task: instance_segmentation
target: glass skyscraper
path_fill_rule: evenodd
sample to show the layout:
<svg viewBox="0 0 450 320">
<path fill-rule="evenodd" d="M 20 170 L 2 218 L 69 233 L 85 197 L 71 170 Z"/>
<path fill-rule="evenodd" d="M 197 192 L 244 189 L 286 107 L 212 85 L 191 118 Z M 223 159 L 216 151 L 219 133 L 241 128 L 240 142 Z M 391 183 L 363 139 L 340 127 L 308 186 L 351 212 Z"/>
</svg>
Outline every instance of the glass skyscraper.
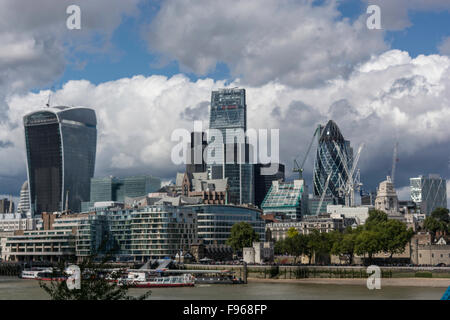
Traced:
<svg viewBox="0 0 450 320">
<path fill-rule="evenodd" d="M 27 157 L 27 171 L 29 184 L 31 209 L 33 213 L 38 214 L 45 212 L 63 211 L 67 196 L 68 209 L 78 213 L 81 208 L 81 202 L 89 199 L 90 179 L 94 176 L 97 135 L 95 110 L 82 107 L 65 107 L 61 106 L 43 109 L 25 115 L 23 119 L 24 123 Z"/>
<path fill-rule="evenodd" d="M 141 176 L 135 176 L 120 178 L 109 176 L 111 177 L 92 178 L 90 184 L 90 201 L 82 202 L 82 211 L 84 212 L 89 210 L 93 206 L 95 202 L 124 202 L 126 196 L 131 198 L 145 196 L 150 193 L 159 190 L 161 186 L 161 179 L 150 176 L 143 175 Z"/>
<path fill-rule="evenodd" d="M 416 178 L 410 178 L 410 186 L 411 198 L 415 203 L 419 205 L 422 214 L 430 215 L 432 211 L 439 207 L 443 208 L 447 208 L 447 201 L 446 180 L 437 175 L 429 175 L 428 177 L 424 176 L 414 177 Z"/>
<path fill-rule="evenodd" d="M 344 198 L 342 194 L 340 194 L 339 189 L 345 185 L 348 177 L 343 165 L 346 163 L 348 170 L 351 170 L 353 159 L 353 150 L 350 146 L 350 141 L 345 140 L 338 127 L 334 121 L 330 120 L 325 127 L 321 126 L 320 125 L 318 146 L 314 166 L 313 178 L 314 190 L 314 195 L 318 197 L 322 195 L 329 173 L 331 176 L 326 193 L 327 196 L 337 199 L 338 203 L 343 204 L 344 202 Z M 338 147 L 342 155 L 342 159 L 338 154 Z"/>
<path fill-rule="evenodd" d="M 214 164 L 208 163 L 208 170 L 211 179 L 219 179 L 228 178 L 229 188 L 229 202 L 235 204 L 254 203 L 254 165 L 249 163 L 249 148 L 245 137 L 245 133 L 247 129 L 247 109 L 245 97 L 245 89 L 233 88 L 235 89 L 222 89 L 212 92 L 209 129 L 218 129 L 221 132 L 223 141 L 214 146 L 214 150 L 208 148 L 208 160 L 217 159 Z M 213 137 L 208 137 L 210 143 Z"/>
</svg>

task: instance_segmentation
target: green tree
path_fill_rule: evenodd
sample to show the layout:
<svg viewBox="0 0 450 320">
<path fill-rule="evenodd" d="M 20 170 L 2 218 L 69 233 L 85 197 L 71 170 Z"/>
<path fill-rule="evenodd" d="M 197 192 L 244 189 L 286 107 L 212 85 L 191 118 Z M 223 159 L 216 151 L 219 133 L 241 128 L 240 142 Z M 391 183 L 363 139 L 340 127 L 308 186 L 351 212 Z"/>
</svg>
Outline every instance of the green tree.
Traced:
<svg viewBox="0 0 450 320">
<path fill-rule="evenodd" d="M 445 208 L 436 208 L 431 214 L 431 215 L 426 218 L 424 222 L 424 228 L 432 233 L 435 238 L 437 232 L 440 232 L 445 234 L 449 232 L 450 232 L 450 221 L 449 210 Z"/>
<path fill-rule="evenodd" d="M 353 260 L 355 252 L 356 242 L 356 238 L 361 231 L 361 227 L 354 229 L 348 227 L 344 232 L 337 237 L 335 239 L 332 246 L 331 253 L 338 255 L 343 255 L 347 256 L 350 264 L 353 264 Z"/>
<path fill-rule="evenodd" d="M 369 211 L 369 216 L 366 220 L 364 225 L 367 230 L 373 229 L 378 227 L 383 223 L 388 221 L 388 216 L 385 212 L 378 210 L 373 210 Z"/>
<path fill-rule="evenodd" d="M 298 230 L 294 227 L 290 227 L 287 231 L 287 236 L 288 238 L 292 238 L 298 235 L 299 235 L 299 234 Z"/>
<path fill-rule="evenodd" d="M 382 251 L 390 254 L 390 259 L 392 260 L 393 255 L 397 253 L 404 253 L 406 244 L 410 241 L 414 233 L 412 230 L 407 228 L 406 224 L 400 221 L 391 219 L 381 224 L 381 227 L 378 234 L 380 234 Z"/>
<path fill-rule="evenodd" d="M 232 247 L 235 252 L 241 252 L 244 247 L 251 247 L 254 241 L 258 241 L 259 237 L 258 235 L 249 223 L 245 222 L 241 222 L 233 225 L 231 229 L 231 233 L 229 238 L 227 239 L 226 243 Z"/>
<path fill-rule="evenodd" d="M 355 251 L 357 254 L 365 256 L 367 254 L 370 262 L 372 262 L 373 255 L 381 251 L 382 249 L 381 236 L 379 231 L 369 230 L 363 230 L 356 236 L 355 243 Z"/>
<path fill-rule="evenodd" d="M 333 245 L 332 237 L 334 237 L 334 233 L 322 233 L 317 230 L 312 230 L 312 232 L 307 235 L 305 241 L 304 254 L 308 256 L 309 262 L 307 263 L 311 264 L 312 256 L 317 257 L 321 255 L 325 255 L 330 253 Z"/>
</svg>

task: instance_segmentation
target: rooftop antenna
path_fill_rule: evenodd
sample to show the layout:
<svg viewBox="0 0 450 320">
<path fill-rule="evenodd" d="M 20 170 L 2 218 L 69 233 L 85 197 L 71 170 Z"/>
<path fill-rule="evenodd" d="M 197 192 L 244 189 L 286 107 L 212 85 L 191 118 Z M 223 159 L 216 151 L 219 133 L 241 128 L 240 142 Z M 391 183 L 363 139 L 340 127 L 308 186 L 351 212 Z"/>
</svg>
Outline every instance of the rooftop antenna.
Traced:
<svg viewBox="0 0 450 320">
<path fill-rule="evenodd" d="M 47 108 L 50 108 L 50 104 L 52 92 L 54 90 L 54 86 L 52 86 L 48 95 L 48 100 L 46 104 Z"/>
</svg>

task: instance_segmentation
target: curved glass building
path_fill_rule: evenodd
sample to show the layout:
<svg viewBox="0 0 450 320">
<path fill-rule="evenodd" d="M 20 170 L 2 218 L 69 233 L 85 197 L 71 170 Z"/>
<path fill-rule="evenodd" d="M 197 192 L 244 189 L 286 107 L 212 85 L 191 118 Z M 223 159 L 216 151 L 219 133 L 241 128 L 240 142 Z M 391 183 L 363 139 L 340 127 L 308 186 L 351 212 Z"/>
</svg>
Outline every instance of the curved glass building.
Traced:
<svg viewBox="0 0 450 320">
<path fill-rule="evenodd" d="M 314 195 L 318 197 L 322 195 L 328 175 L 332 174 L 326 191 L 326 195 L 336 199 L 338 203 L 344 204 L 344 199 L 339 190 L 347 180 L 347 174 L 344 168 L 344 164 L 346 161 L 348 170 L 351 169 L 353 161 L 353 150 L 350 146 L 350 141 L 344 139 L 344 138 L 338 127 L 334 121 L 330 120 L 325 126 L 319 126 L 319 141 L 314 166 L 313 178 L 314 190 Z M 338 155 L 337 144 L 342 154 L 342 158 Z"/>
<path fill-rule="evenodd" d="M 240 206 L 226 205 L 191 205 L 187 206 L 197 213 L 198 223 L 198 238 L 203 240 L 204 244 L 226 244 L 226 240 L 230 237 L 231 229 L 235 223 L 248 222 L 259 236 L 261 241 L 264 241 L 265 237 L 265 223 L 261 216 L 262 212 L 258 209 Z"/>
<path fill-rule="evenodd" d="M 45 212 L 63 211 L 66 203 L 71 211 L 79 212 L 81 208 L 81 201 L 89 201 L 90 189 L 90 179 L 94 176 L 97 133 L 96 126 L 97 122 L 94 110 L 82 107 L 65 107 L 61 106 L 42 109 L 25 115 L 23 119 L 24 123 L 27 157 L 27 169 L 30 197 L 30 206 L 33 213 L 38 214 Z"/>
</svg>

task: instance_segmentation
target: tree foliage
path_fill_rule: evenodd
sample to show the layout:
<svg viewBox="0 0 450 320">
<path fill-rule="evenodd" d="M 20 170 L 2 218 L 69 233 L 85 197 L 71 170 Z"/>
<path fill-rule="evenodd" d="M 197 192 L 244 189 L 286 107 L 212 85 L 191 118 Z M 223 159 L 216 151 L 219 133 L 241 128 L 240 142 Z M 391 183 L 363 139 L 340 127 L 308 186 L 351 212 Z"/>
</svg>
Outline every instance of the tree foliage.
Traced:
<svg viewBox="0 0 450 320">
<path fill-rule="evenodd" d="M 424 222 L 424 228 L 429 231 L 435 236 L 437 232 L 445 233 L 449 233 L 450 231 L 450 219 L 449 210 L 445 208 L 436 208 L 431 214 L 431 215 L 426 218 Z"/>
<path fill-rule="evenodd" d="M 140 296 L 136 297 L 127 295 L 129 287 L 125 284 L 119 285 L 117 281 L 111 281 L 106 278 L 106 270 L 111 268 L 109 263 L 111 256 L 110 254 L 106 255 L 97 262 L 98 258 L 97 254 L 93 254 L 85 259 L 77 265 L 80 269 L 81 277 L 81 284 L 80 289 L 69 289 L 65 281 L 51 281 L 47 283 L 40 281 L 39 285 L 49 295 L 52 300 L 144 300 L 152 293 L 149 291 Z M 63 262 L 57 268 L 53 268 L 53 277 L 57 277 L 62 275 L 67 276 Z M 124 274 L 124 270 L 117 270 L 110 274 L 111 279 L 117 280 Z"/>
<path fill-rule="evenodd" d="M 301 255 L 308 256 L 310 264 L 313 257 L 330 254 L 343 255 L 347 257 L 352 265 L 355 254 L 366 256 L 371 260 L 376 253 L 383 252 L 390 254 L 391 259 L 394 254 L 402 253 L 413 235 L 413 231 L 407 228 L 406 224 L 397 220 L 389 219 L 386 213 L 376 210 L 370 212 L 365 224 L 354 229 L 349 227 L 342 232 L 335 231 L 328 233 L 322 233 L 317 230 L 313 230 L 310 234 L 293 236 L 277 242 L 275 246 L 277 253 L 288 254 L 296 258 Z"/>
<path fill-rule="evenodd" d="M 258 235 L 249 223 L 245 222 L 241 222 L 233 225 L 231 229 L 230 237 L 227 239 L 226 243 L 232 247 L 234 251 L 240 252 L 245 247 L 251 247 L 254 241 L 259 241 L 259 237 Z"/>
</svg>

